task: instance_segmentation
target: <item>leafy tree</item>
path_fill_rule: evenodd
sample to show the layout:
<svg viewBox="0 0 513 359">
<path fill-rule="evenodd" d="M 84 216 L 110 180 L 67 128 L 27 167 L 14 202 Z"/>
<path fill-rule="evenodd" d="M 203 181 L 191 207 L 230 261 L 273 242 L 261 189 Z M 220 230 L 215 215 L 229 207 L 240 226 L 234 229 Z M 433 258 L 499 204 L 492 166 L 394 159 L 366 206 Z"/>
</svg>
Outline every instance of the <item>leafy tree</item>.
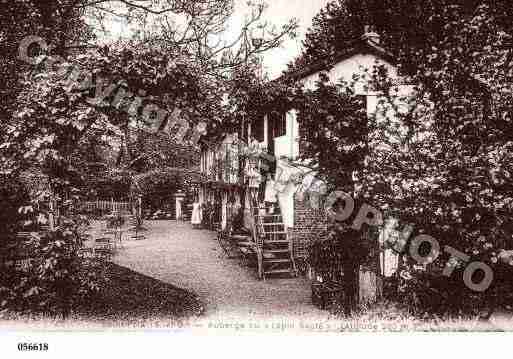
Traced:
<svg viewBox="0 0 513 359">
<path fill-rule="evenodd" d="M 403 12 L 403 21 L 412 21 L 422 14 L 423 20 L 417 23 L 417 33 L 430 35 L 421 40 L 410 32 L 400 36 L 411 36 L 394 48 L 398 54 L 399 66 L 409 83 L 415 84 L 412 97 L 402 99 L 406 105 L 401 112 L 394 103 L 392 87 L 385 75 L 377 81 L 386 95 L 377 114 L 384 125 L 369 158 L 367 171 L 361 179 L 361 193 L 372 203 L 392 213 L 406 223 L 415 223 L 417 233 L 427 233 L 438 240 L 442 249 L 447 245 L 469 255 L 469 261 L 482 261 L 497 269 L 501 250 L 511 247 L 512 224 L 510 215 L 513 208 L 511 169 L 511 97 L 510 28 L 503 22 L 504 10 L 500 5 L 451 2 L 431 2 L 416 5 L 422 7 L 408 15 Z M 448 262 L 455 270 L 451 278 L 437 283 L 450 298 L 466 298 L 460 303 L 446 303 L 451 309 L 464 307 L 476 294 L 464 285 L 462 273 L 467 264 L 461 260 Z M 450 257 L 443 252 L 437 260 L 429 266 L 430 273 L 440 276 Z M 507 278 L 498 276 L 493 284 L 507 284 Z M 424 270 L 418 273 L 414 266 L 408 266 L 413 275 L 423 276 Z M 396 114 L 394 126 L 388 115 L 391 110 Z M 482 280 L 482 273 L 473 279 L 478 283 Z"/>
<path fill-rule="evenodd" d="M 69 156 L 73 154 L 74 148 L 91 128 L 107 128 L 108 124 L 116 126 L 123 134 L 123 150 L 130 158 L 129 129 L 135 121 L 120 107 L 141 100 L 143 107 L 149 103 L 171 112 L 177 107 L 186 115 L 191 124 L 201 119 L 214 119 L 224 117 L 221 103 L 224 95 L 236 86 L 225 75 L 233 69 L 246 66 L 248 59 L 278 45 L 286 35 L 293 34 L 296 25 L 292 21 L 277 32 L 261 21 L 266 7 L 264 3 L 250 3 L 251 15 L 242 28 L 240 36 L 230 44 L 211 42 L 212 38 L 222 33 L 233 10 L 232 1 L 228 0 L 182 2 L 178 1 L 139 2 L 127 1 L 81 1 L 61 0 L 46 6 L 38 2 L 26 2 L 38 17 L 45 14 L 42 32 L 35 32 L 46 38 L 52 49 L 58 48 L 57 54 L 67 57 L 63 65 L 61 59 L 50 59 L 55 63 L 36 72 L 36 76 L 24 78 L 24 92 L 17 97 L 19 109 L 16 121 L 7 121 L 2 133 L 15 141 L 6 141 L 2 148 L 7 172 L 15 165 L 23 162 L 22 157 L 29 162 L 38 156 L 52 156 L 54 161 L 69 161 Z M 58 24 L 63 37 L 71 29 L 62 18 L 66 14 L 77 14 L 82 19 L 106 21 L 105 13 L 136 23 L 142 29 L 138 40 L 132 43 L 118 43 L 84 52 L 83 48 L 68 55 L 64 50 L 69 49 L 64 40 L 45 36 L 52 24 Z M 93 104 L 88 97 L 101 89 L 100 78 L 109 92 L 104 100 Z M 66 81 L 72 66 L 78 66 L 85 72 L 70 75 L 80 77 L 80 84 Z M 131 89 L 134 93 L 128 95 L 119 103 L 114 96 Z M 159 123 L 159 130 L 165 129 L 166 121 Z M 185 29 L 180 27 L 181 20 L 185 20 Z M 141 107 L 132 116 L 141 115 Z M 68 155 L 61 157 L 63 149 Z"/>
<path fill-rule="evenodd" d="M 337 84 L 331 84 L 326 74 L 322 74 L 314 90 L 301 90 L 296 95 L 295 107 L 297 111 L 297 118 L 300 128 L 300 155 L 316 172 L 318 177 L 326 182 L 330 191 L 341 190 L 352 194 L 356 185 L 355 179 L 364 172 L 364 162 L 369 151 L 368 143 L 370 127 L 364 100 L 355 90 L 354 83 L 341 82 Z M 344 274 L 343 278 L 345 293 L 343 306 L 346 315 L 355 309 L 358 292 L 358 270 L 368 252 L 362 245 L 362 234 L 340 223 L 334 222 L 330 225 L 327 242 L 314 244 L 308 260 L 313 264 L 327 260 L 327 265 L 321 266 L 326 271 L 336 273 L 342 269 Z M 331 254 L 337 259 L 326 259 L 334 249 L 341 252 Z"/>
<path fill-rule="evenodd" d="M 364 32 L 367 25 L 376 25 L 375 19 L 381 19 L 382 10 L 386 8 L 376 0 L 335 0 L 330 2 L 313 18 L 311 27 L 309 28 L 303 41 L 303 51 L 294 61 L 289 64 L 288 71 L 293 72 L 315 63 L 319 63 L 323 62 L 329 64 L 335 55 L 351 46 Z"/>
<path fill-rule="evenodd" d="M 367 75 L 372 89 L 383 93 L 376 115 L 370 118 L 366 126 L 357 120 L 349 127 L 359 133 L 364 127 L 368 131 L 364 165 L 356 172 L 352 163 L 343 164 L 354 177 L 356 199 L 372 205 L 401 220 L 402 225 L 413 223 L 416 227 L 411 238 L 420 233 L 427 233 L 438 240 L 442 249 L 448 245 L 468 255 L 470 261 L 481 261 L 498 268 L 502 249 L 510 248 L 512 231 L 511 162 L 511 24 L 506 20 L 511 14 L 511 4 L 504 2 L 435 0 L 431 1 L 411 1 L 391 0 L 376 4 L 371 11 L 363 6 L 352 13 L 348 5 L 339 3 L 349 15 L 334 16 L 325 11 L 317 17 L 319 23 L 311 33 L 311 39 L 329 44 L 311 59 L 331 61 L 332 50 L 339 43 L 344 44 L 346 32 L 332 30 L 331 21 L 340 21 L 342 26 L 350 24 L 346 17 L 359 16 L 378 28 L 382 36 L 382 44 L 394 55 L 404 84 L 412 84 L 410 96 L 402 96 L 397 91 L 397 81 L 392 80 L 383 68 L 368 69 Z M 409 261 L 405 276 L 406 294 L 420 294 L 415 277 L 449 298 L 458 298 L 459 304 L 446 299 L 437 310 L 472 308 L 476 294 L 465 285 L 462 276 L 466 264 L 461 261 L 449 261 L 449 268 L 455 269 L 451 279 L 441 275 L 450 257 L 443 252 L 435 263 L 420 268 Z M 328 121 L 322 121 L 327 109 L 334 108 L 330 96 L 314 97 L 316 109 L 303 125 L 315 128 Z M 320 166 L 320 171 L 339 178 L 338 187 L 350 182 L 335 162 L 339 157 L 331 153 L 325 169 Z M 310 130 L 305 132 L 312 143 L 309 150 L 316 163 L 322 163 L 324 150 L 314 144 L 326 135 Z M 339 120 L 333 124 L 345 123 L 344 108 L 353 103 L 350 98 L 342 98 L 343 104 L 332 115 Z M 314 52 L 307 47 L 300 63 Z M 507 282 L 507 277 L 498 277 L 494 284 Z M 479 271 L 474 279 L 477 283 L 483 278 Z M 430 248 L 424 248 L 422 253 L 427 254 Z M 345 138 L 340 138 L 340 144 L 344 145 Z M 408 251 L 408 243 L 402 247 Z M 505 272 L 496 269 L 496 274 Z"/>
<path fill-rule="evenodd" d="M 80 8 L 81 1 L 2 1 L 2 11 L 0 15 L 0 21 L 3 25 L 0 31 L 0 39 L 3 49 L 0 55 L 0 75 L 3 80 L 0 86 L 0 104 L 1 102 L 0 115 L 4 118 L 9 118 L 16 106 L 16 100 L 21 87 L 20 78 L 23 73 L 28 70 L 28 66 L 17 58 L 20 42 L 27 36 L 40 36 L 56 46 L 51 52 L 64 56 L 74 45 L 85 43 L 93 39 L 93 34 L 86 25 L 82 17 L 84 13 Z M 61 7 L 65 3 L 76 3 L 76 7 L 71 8 Z M 31 48 L 32 53 L 38 49 Z M 5 125 L 4 120 L 0 126 Z"/>
<path fill-rule="evenodd" d="M 312 161 L 312 165 L 319 172 L 319 176 L 328 183 L 331 189 L 343 189 L 351 191 L 354 187 L 354 178 L 355 172 L 361 172 L 364 160 L 368 150 L 368 125 L 366 107 L 363 98 L 357 94 L 351 84 L 343 82 L 336 85 L 330 84 L 327 76 L 321 74 L 321 78 L 314 90 L 304 90 L 296 101 L 297 118 L 300 126 L 301 148 L 301 157 L 306 160 Z M 336 152 L 325 150 L 329 148 Z"/>
</svg>

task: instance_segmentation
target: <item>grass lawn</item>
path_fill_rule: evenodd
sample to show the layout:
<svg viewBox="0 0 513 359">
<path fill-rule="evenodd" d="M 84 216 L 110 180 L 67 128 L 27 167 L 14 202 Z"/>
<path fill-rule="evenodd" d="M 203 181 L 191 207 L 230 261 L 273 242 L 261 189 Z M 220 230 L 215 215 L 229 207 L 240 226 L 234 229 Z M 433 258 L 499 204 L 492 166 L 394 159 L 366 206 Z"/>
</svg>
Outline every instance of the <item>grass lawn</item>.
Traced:
<svg viewBox="0 0 513 359">
<path fill-rule="evenodd" d="M 100 327 L 173 327 L 186 325 L 188 320 L 201 315 L 204 311 L 204 307 L 195 294 L 136 272 L 121 266 L 108 262 L 106 266 L 106 282 L 97 295 L 86 303 L 74 309 L 70 317 L 64 320 L 60 318 L 51 318 L 40 314 L 22 315 L 6 311 L 0 314 L 0 326 L 7 326 L 12 327 L 13 324 L 28 329 L 42 327 Z"/>
</svg>

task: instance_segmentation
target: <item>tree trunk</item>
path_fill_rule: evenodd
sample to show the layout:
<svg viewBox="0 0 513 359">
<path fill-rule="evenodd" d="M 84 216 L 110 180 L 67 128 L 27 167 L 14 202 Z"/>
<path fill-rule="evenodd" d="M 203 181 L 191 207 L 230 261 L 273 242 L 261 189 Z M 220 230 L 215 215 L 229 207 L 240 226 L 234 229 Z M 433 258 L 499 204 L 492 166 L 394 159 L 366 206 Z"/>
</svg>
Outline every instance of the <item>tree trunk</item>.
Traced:
<svg viewBox="0 0 513 359">
<path fill-rule="evenodd" d="M 343 282 L 345 295 L 344 296 L 344 301 L 343 305 L 344 309 L 344 314 L 348 316 L 356 309 L 358 302 L 358 286 L 359 278 L 358 274 L 359 264 L 353 261 L 347 260 L 343 262 Z"/>
</svg>

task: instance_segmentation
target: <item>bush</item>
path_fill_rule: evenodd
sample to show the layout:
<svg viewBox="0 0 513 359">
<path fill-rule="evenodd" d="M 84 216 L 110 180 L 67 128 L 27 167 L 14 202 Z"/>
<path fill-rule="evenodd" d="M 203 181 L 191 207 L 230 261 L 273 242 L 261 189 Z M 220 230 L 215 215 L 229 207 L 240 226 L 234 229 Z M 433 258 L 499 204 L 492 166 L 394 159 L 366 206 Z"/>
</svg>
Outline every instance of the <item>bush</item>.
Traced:
<svg viewBox="0 0 513 359">
<path fill-rule="evenodd" d="M 125 218 L 118 213 L 114 213 L 106 217 L 107 223 L 107 228 L 114 228 L 123 226 L 125 222 Z"/>
<path fill-rule="evenodd" d="M 26 216 L 19 212 L 18 208 L 23 205 L 28 203 L 30 201 L 28 193 L 24 185 L 15 178 L 0 175 L 0 203 L 2 203 L 2 208 L 0 211 L 0 242 L 4 242 L 7 238 L 8 235 L 14 233 L 22 220 L 26 219 Z M 0 243 L 0 251 L 1 249 L 2 243 Z"/>
<path fill-rule="evenodd" d="M 40 236 L 18 244 L 16 251 L 18 258 L 26 258 L 26 266 L 20 267 L 16 266 L 14 260 L 3 261 L 1 270 L 3 274 L 0 280 L 0 307 L 22 312 L 44 312 L 54 314 L 62 314 L 65 318 L 76 304 L 77 305 L 99 290 L 101 283 L 104 279 L 102 263 L 92 259 L 83 258 L 79 253 L 82 246 L 82 240 L 77 222 L 65 219 L 59 227 Z"/>
<path fill-rule="evenodd" d="M 419 267 L 406 267 L 396 278 L 395 283 L 389 285 L 395 286 L 397 297 L 395 299 L 413 314 L 419 316 L 473 316 L 487 317 L 500 306 L 507 306 L 513 303 L 513 284 L 511 279 L 513 272 L 509 266 L 495 266 L 494 271 L 494 281 L 491 287 L 483 292 L 477 292 L 470 289 L 465 285 L 463 278 L 464 267 L 456 267 L 451 277 L 447 277 L 438 271 L 426 270 Z"/>
</svg>

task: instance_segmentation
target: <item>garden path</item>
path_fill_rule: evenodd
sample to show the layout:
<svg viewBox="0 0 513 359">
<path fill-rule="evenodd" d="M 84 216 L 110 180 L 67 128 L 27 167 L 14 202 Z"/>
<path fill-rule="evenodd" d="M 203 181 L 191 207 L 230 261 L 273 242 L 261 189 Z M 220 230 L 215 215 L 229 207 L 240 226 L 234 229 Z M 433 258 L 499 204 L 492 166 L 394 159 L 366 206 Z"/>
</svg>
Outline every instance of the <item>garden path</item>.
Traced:
<svg viewBox="0 0 513 359">
<path fill-rule="evenodd" d="M 302 278 L 278 278 L 262 281 L 258 280 L 254 269 L 241 266 L 237 260 L 227 258 L 215 239 L 215 233 L 204 230 L 193 230 L 188 223 L 173 221 L 146 221 L 145 225 L 150 229 L 146 233 L 147 239 L 142 241 L 126 241 L 124 246 L 112 260 L 118 264 L 160 280 L 195 292 L 206 305 L 206 320 L 212 321 L 218 319 L 223 321 L 234 320 L 291 318 L 312 319 L 328 318 L 328 313 L 317 309 L 311 304 L 309 280 Z"/>
<path fill-rule="evenodd" d="M 227 259 L 217 242 L 213 232 L 202 230 L 193 230 L 188 223 L 173 221 L 146 221 L 145 225 L 150 230 L 146 232 L 147 240 L 137 241 L 126 241 L 113 259 L 115 263 L 167 283 L 195 292 L 206 306 L 205 315 L 189 324 L 201 330 L 210 328 L 223 329 L 239 329 L 234 326 L 246 325 L 241 328 L 247 331 L 249 323 L 259 323 L 263 332 L 304 331 L 312 332 L 337 331 L 340 325 L 346 325 L 343 330 L 353 330 L 354 322 L 344 322 L 331 317 L 328 312 L 319 310 L 311 304 L 309 280 L 302 278 L 278 278 L 262 281 L 258 280 L 254 269 L 239 265 L 237 260 Z M 371 312 L 358 317 L 363 330 L 512 330 L 513 319 L 511 314 L 496 313 L 490 323 L 483 323 L 476 320 L 468 320 L 438 323 L 424 322 L 410 318 L 404 328 L 404 317 L 394 310 L 379 308 L 378 314 Z M 381 323 L 375 328 L 366 328 L 364 323 Z"/>
</svg>

